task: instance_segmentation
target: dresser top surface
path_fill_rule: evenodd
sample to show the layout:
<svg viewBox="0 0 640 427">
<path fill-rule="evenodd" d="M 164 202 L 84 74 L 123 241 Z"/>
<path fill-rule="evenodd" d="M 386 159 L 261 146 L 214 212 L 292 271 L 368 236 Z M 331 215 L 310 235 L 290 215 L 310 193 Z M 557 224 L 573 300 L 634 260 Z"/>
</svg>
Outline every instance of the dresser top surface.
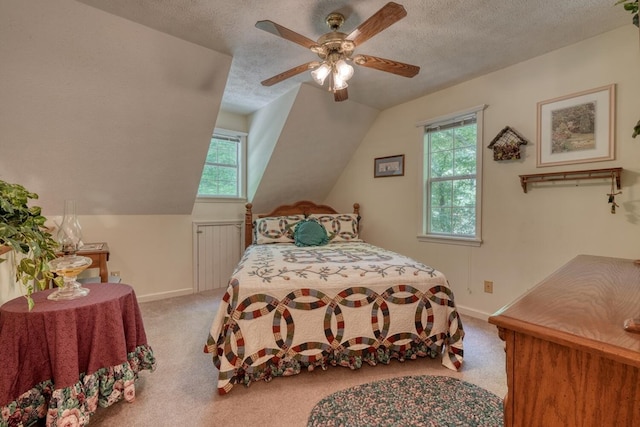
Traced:
<svg viewBox="0 0 640 427">
<path fill-rule="evenodd" d="M 497 326 L 522 332 L 532 332 L 552 337 L 557 336 L 559 340 L 574 341 L 582 346 L 589 346 L 607 353 L 611 347 L 628 354 L 638 353 L 637 357 L 640 361 L 640 334 L 624 331 L 623 324 L 626 319 L 640 317 L 640 266 L 634 260 L 584 255 L 579 255 L 549 276 L 525 294 L 493 315 L 489 321 Z"/>
</svg>

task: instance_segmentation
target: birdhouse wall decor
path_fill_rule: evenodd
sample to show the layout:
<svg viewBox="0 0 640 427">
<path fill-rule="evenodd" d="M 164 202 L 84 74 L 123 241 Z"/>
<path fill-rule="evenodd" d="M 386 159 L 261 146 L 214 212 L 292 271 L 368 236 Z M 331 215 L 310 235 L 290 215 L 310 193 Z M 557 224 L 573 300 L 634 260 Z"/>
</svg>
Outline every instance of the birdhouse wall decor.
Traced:
<svg viewBox="0 0 640 427">
<path fill-rule="evenodd" d="M 493 157 L 494 161 L 499 161 L 519 159 L 521 158 L 520 147 L 522 145 L 527 145 L 528 141 L 518 134 L 515 130 L 508 126 L 501 130 L 495 138 L 491 142 L 487 148 L 493 149 Z"/>
</svg>

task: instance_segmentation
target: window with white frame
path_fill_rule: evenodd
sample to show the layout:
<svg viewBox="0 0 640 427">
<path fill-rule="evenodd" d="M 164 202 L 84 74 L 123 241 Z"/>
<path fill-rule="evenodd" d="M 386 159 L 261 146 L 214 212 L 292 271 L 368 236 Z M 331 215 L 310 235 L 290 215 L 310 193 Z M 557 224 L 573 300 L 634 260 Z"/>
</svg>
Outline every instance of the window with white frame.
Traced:
<svg viewBox="0 0 640 427">
<path fill-rule="evenodd" d="M 482 115 L 485 105 L 421 123 L 424 129 L 423 146 L 423 193 L 424 197 L 423 210 L 423 232 L 421 240 L 477 245 L 481 244 L 482 136 Z"/>
<path fill-rule="evenodd" d="M 216 129 L 211 139 L 198 191 L 198 197 L 205 198 L 227 198 L 236 199 L 245 197 L 245 147 L 246 135 L 239 133 Z"/>
</svg>

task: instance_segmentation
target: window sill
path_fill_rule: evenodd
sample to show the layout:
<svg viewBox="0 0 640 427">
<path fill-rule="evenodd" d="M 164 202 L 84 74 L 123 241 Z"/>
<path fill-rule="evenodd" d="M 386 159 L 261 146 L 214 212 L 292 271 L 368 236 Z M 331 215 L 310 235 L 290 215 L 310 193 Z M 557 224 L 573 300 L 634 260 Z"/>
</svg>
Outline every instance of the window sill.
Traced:
<svg viewBox="0 0 640 427">
<path fill-rule="evenodd" d="M 432 243 L 447 244 L 467 246 L 480 247 L 482 243 L 481 239 L 468 238 L 454 237 L 445 236 L 425 235 L 418 235 L 417 237 L 418 241 Z"/>
</svg>

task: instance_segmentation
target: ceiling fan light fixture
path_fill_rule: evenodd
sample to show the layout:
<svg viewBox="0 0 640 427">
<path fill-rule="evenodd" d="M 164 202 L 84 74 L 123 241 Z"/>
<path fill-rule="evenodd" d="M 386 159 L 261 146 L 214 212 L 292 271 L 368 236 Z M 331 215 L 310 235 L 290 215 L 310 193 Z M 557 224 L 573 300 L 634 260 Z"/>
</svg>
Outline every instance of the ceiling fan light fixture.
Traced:
<svg viewBox="0 0 640 427">
<path fill-rule="evenodd" d="M 346 89 L 348 86 L 347 81 L 340 76 L 339 72 L 334 72 L 332 76 L 333 82 L 333 86 L 329 89 L 334 92 L 339 90 Z"/>
<path fill-rule="evenodd" d="M 337 73 L 340 79 L 346 82 L 353 76 L 354 70 L 352 66 L 348 64 L 345 60 L 341 59 L 336 62 L 335 67 Z"/>
<path fill-rule="evenodd" d="M 318 84 L 322 86 L 323 85 L 326 78 L 330 73 L 331 71 L 331 66 L 325 62 L 323 62 L 320 66 L 312 71 L 311 70 L 311 74 L 313 78 Z"/>
<path fill-rule="evenodd" d="M 354 73 L 352 62 L 357 65 L 406 77 L 414 77 L 420 71 L 420 67 L 391 60 L 368 55 L 353 55 L 355 48 L 374 36 L 405 17 L 407 13 L 403 6 L 391 1 L 363 22 L 348 35 L 339 31 L 345 19 L 343 15 L 338 12 L 333 12 L 327 16 L 326 22 L 331 31 L 323 35 L 315 41 L 310 39 L 276 23 L 268 20 L 259 21 L 255 24 L 257 28 L 293 42 L 310 50 L 320 58 L 322 62 L 312 61 L 293 68 L 260 82 L 265 86 L 270 86 L 311 69 L 312 79 L 322 87 L 328 78 L 328 90 L 334 94 L 334 101 L 339 102 L 348 100 L 347 81 L 351 79 Z"/>
</svg>

